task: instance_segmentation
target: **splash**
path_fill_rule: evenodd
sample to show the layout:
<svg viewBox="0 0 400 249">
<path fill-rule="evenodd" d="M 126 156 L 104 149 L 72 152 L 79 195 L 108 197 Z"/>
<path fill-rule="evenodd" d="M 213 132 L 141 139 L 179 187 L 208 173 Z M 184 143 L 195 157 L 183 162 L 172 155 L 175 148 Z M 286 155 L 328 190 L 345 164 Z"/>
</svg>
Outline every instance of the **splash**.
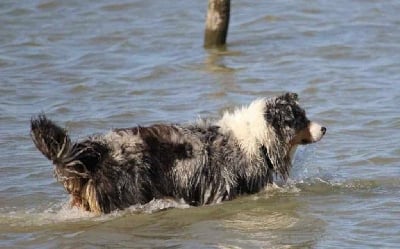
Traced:
<svg viewBox="0 0 400 249">
<path fill-rule="evenodd" d="M 148 203 L 133 205 L 123 210 L 119 210 L 108 214 L 97 215 L 93 213 L 85 211 L 76 207 L 71 207 L 67 201 L 60 203 L 55 203 L 45 208 L 40 208 L 20 209 L 17 207 L 4 208 L 0 209 L 0 224 L 5 227 L 12 227 L 16 228 L 23 227 L 33 227 L 53 225 L 59 225 L 71 223 L 83 223 L 87 224 L 112 220 L 116 218 L 131 214 L 136 214 L 145 213 L 149 214 L 172 208 L 187 208 L 191 207 L 182 200 L 176 200 L 168 198 L 163 199 L 154 199 Z"/>
<path fill-rule="evenodd" d="M 151 213 L 155 212 L 172 208 L 181 208 L 181 209 L 190 207 L 183 199 L 177 200 L 176 200 L 169 198 L 165 198 L 163 199 L 154 199 L 148 203 L 141 205 L 137 205 L 131 206 L 131 207 L 127 209 L 131 212 L 138 212 Z"/>
</svg>

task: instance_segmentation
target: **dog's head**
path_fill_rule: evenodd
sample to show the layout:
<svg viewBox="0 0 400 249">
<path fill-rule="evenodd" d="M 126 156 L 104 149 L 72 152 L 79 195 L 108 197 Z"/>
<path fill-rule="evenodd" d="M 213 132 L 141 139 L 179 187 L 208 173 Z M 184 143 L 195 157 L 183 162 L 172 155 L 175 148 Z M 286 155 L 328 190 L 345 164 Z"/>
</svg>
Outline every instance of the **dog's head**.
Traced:
<svg viewBox="0 0 400 249">
<path fill-rule="evenodd" d="M 287 177 L 290 166 L 292 154 L 298 145 L 314 143 L 322 139 L 326 132 L 326 128 L 315 122 L 311 121 L 307 118 L 306 113 L 299 105 L 298 100 L 298 95 L 295 93 L 286 93 L 280 96 L 266 100 L 266 105 L 264 117 L 267 123 L 267 127 L 272 127 L 274 138 L 266 140 L 264 145 L 267 149 L 269 158 L 270 156 L 272 165 L 278 170 L 283 178 Z"/>
<path fill-rule="evenodd" d="M 294 146 L 301 144 L 310 144 L 318 141 L 323 137 L 326 132 L 326 128 L 315 122 L 310 121 L 307 117 L 305 111 L 298 105 L 298 95 L 295 93 L 287 93 L 275 98 L 267 100 L 265 116 L 266 121 L 274 128 L 277 136 L 287 144 Z"/>
</svg>

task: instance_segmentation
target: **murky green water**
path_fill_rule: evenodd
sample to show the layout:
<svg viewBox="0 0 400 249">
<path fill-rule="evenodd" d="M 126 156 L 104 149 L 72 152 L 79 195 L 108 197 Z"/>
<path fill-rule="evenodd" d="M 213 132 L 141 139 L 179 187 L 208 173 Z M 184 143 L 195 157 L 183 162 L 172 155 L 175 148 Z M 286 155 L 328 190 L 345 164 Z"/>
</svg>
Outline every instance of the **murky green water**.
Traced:
<svg viewBox="0 0 400 249">
<path fill-rule="evenodd" d="M 0 1 L 0 247 L 5 248 L 397 248 L 400 243 L 400 84 L 400 29 L 399 4 L 395 1 L 233 1 L 227 51 L 205 51 L 202 46 L 206 1 L 67 1 L 36 1 Z M 281 188 L 217 205 L 197 208 L 157 201 L 142 207 L 136 206 L 124 211 L 98 217 L 66 207 L 67 197 L 62 187 L 53 179 L 51 165 L 34 147 L 29 136 L 29 119 L 43 110 L 51 118 L 68 127 L 74 138 L 97 132 L 104 132 L 114 127 L 125 127 L 156 122 L 187 122 L 201 116 L 217 116 L 225 109 L 248 103 L 255 98 L 279 94 L 284 91 L 297 91 L 311 118 L 328 127 L 328 133 L 322 141 L 312 146 L 301 148 L 296 155 L 291 180 Z M 171 205 L 179 208 L 154 211 Z"/>
</svg>

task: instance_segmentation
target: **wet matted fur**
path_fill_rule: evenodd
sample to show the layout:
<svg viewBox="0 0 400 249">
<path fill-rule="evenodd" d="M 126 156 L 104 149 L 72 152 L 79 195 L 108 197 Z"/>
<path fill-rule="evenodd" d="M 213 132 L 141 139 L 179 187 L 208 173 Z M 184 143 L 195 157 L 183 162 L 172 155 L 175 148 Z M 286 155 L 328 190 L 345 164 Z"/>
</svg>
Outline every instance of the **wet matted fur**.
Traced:
<svg viewBox="0 0 400 249">
<path fill-rule="evenodd" d="M 274 177 L 279 177 L 286 181 L 291 167 L 291 157 L 297 145 L 318 142 L 326 132 L 326 128 L 308 120 L 304 110 L 299 106 L 297 94 L 287 93 L 277 97 L 257 99 L 246 107 L 239 108 L 232 112 L 227 112 L 217 121 L 203 120 L 189 125 L 157 124 L 146 127 L 139 126 L 131 128 L 115 129 L 104 135 L 94 135 L 77 142 L 72 142 L 66 131 L 51 121 L 43 114 L 31 119 L 31 136 L 35 145 L 55 166 L 54 170 L 56 179 L 63 184 L 66 190 L 71 196 L 71 205 L 96 213 L 108 213 L 114 210 L 123 209 L 134 204 L 143 204 L 157 198 L 172 198 L 182 200 L 194 206 L 209 204 L 232 199 L 239 195 L 255 193 L 274 181 Z"/>
</svg>

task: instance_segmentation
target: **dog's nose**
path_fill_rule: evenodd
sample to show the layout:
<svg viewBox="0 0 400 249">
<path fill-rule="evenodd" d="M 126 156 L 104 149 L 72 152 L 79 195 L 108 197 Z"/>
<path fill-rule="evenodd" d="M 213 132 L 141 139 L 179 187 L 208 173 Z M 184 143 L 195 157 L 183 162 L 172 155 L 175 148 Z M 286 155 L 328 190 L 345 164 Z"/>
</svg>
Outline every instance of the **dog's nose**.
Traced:
<svg viewBox="0 0 400 249">
<path fill-rule="evenodd" d="M 326 132 L 326 127 L 321 127 L 321 131 L 323 134 L 324 136 Z"/>
</svg>

